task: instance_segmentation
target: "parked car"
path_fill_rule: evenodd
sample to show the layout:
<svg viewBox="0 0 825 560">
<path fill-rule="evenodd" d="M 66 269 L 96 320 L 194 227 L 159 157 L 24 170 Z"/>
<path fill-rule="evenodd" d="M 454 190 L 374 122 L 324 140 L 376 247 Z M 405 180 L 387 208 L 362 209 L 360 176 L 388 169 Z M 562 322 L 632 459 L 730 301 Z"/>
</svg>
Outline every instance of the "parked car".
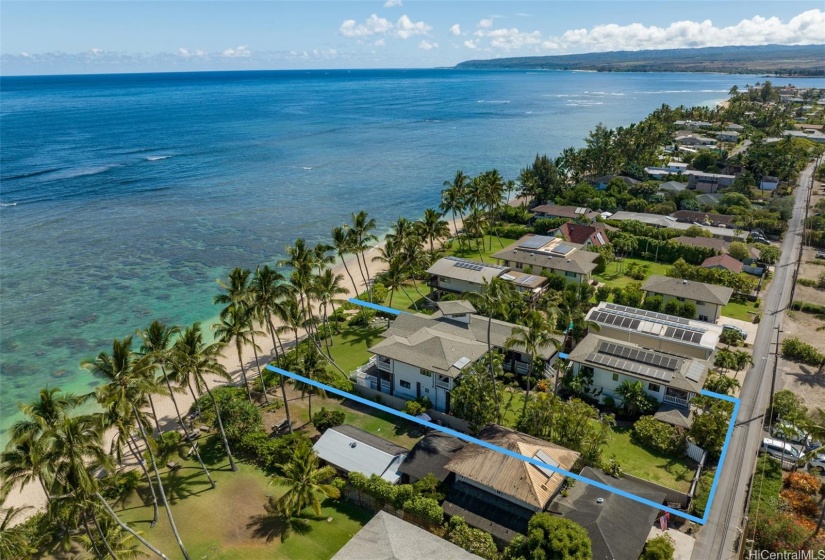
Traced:
<svg viewBox="0 0 825 560">
<path fill-rule="evenodd" d="M 764 245 L 770 245 L 770 242 L 766 238 L 757 236 L 749 236 L 746 241 L 750 243 L 754 243 Z"/>
<path fill-rule="evenodd" d="M 747 340 L 748 333 L 743 329 L 735 325 L 729 324 L 723 324 L 722 326 L 723 330 L 730 330 L 734 331 L 738 333 L 742 336 L 743 340 Z"/>
<path fill-rule="evenodd" d="M 817 252 L 815 256 L 816 258 L 821 259 L 825 259 L 825 252 Z"/>
<path fill-rule="evenodd" d="M 808 466 L 808 470 L 816 470 L 820 472 L 820 473 L 825 472 L 825 454 L 817 454 L 809 461 Z"/>
<path fill-rule="evenodd" d="M 778 459 L 783 459 L 793 461 L 799 459 L 800 452 L 789 443 L 784 443 L 780 440 L 767 438 L 763 438 L 762 443 L 760 447 L 760 451 Z"/>
<path fill-rule="evenodd" d="M 807 450 L 815 449 L 821 445 L 820 442 L 814 441 L 812 437 L 807 432 L 788 422 L 781 420 L 772 427 L 771 432 L 774 438 L 783 440 L 787 443 L 802 445 Z"/>
</svg>

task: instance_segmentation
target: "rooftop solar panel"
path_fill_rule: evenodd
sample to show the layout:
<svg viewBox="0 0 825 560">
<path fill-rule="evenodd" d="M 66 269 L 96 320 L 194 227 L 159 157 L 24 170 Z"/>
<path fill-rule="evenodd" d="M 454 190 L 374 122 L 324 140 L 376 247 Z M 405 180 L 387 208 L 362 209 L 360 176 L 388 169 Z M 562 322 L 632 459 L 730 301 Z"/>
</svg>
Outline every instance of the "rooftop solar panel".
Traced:
<svg viewBox="0 0 825 560">
<path fill-rule="evenodd" d="M 671 372 L 635 362 L 594 352 L 587 355 L 586 361 L 607 366 L 611 368 L 668 383 L 672 380 L 673 376 Z"/>
<path fill-rule="evenodd" d="M 551 252 L 563 255 L 566 255 L 576 248 L 566 243 L 562 243 L 551 249 Z"/>
<path fill-rule="evenodd" d="M 679 360 L 656 352 L 621 345 L 609 342 L 601 342 L 598 351 L 601 354 L 611 355 L 632 361 L 652 365 L 673 371 L 679 368 Z"/>
<path fill-rule="evenodd" d="M 541 450 L 538 450 L 532 457 L 546 464 L 556 467 L 560 466 L 558 462 Z M 550 478 L 557 473 L 547 468 L 536 465 L 532 465 L 536 468 L 546 476 Z"/>
<path fill-rule="evenodd" d="M 552 237 L 536 235 L 527 239 L 523 242 L 519 244 L 519 247 L 529 249 L 538 249 L 556 239 Z"/>
</svg>

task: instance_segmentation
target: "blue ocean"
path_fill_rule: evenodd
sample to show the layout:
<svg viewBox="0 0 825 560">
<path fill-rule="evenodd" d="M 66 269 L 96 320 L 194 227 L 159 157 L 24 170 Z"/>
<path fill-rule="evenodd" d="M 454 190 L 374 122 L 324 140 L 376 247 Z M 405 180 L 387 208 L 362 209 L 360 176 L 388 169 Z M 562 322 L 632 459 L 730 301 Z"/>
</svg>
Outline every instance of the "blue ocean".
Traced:
<svg viewBox="0 0 825 560">
<path fill-rule="evenodd" d="M 612 128 L 639 120 L 658 106 L 712 104 L 725 98 L 729 87 L 759 81 L 757 76 L 674 74 L 611 74 L 584 72 L 461 71 L 445 70 L 294 71 L 26 77 L 3 77 L 0 82 L 0 413 L 2 431 L 19 418 L 17 402 L 32 399 L 42 385 L 84 392 L 96 384 L 90 374 L 79 368 L 80 361 L 110 347 L 111 340 L 147 326 L 154 318 L 181 325 L 215 316 L 211 300 L 217 289 L 215 281 L 233 267 L 276 262 L 296 236 L 315 242 L 327 239 L 331 228 L 348 220 L 351 212 L 365 209 L 385 228 L 400 215 L 414 217 L 438 203 L 443 182 L 460 169 L 471 175 L 494 167 L 513 180 L 538 152 L 556 156 L 565 146 L 582 146 L 584 137 L 599 121 Z M 822 80 L 793 80 L 798 85 L 825 85 Z"/>
</svg>

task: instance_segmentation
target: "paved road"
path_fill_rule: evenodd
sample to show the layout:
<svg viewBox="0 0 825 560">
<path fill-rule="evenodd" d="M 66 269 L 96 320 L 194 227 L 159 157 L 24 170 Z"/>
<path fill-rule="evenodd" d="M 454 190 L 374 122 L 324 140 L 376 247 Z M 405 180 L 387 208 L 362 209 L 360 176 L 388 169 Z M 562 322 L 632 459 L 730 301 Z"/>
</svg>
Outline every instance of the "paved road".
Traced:
<svg viewBox="0 0 825 560">
<path fill-rule="evenodd" d="M 813 164 L 805 169 L 800 177 L 800 186 L 797 190 L 794 213 L 781 246 L 782 253 L 772 282 L 762 301 L 763 314 L 754 345 L 754 366 L 747 375 L 740 394 L 741 404 L 724 467 L 721 474 L 708 522 L 698 533 L 692 560 L 729 559 L 736 558 L 745 516 L 745 502 L 750 475 L 753 471 L 762 435 L 762 417 L 768 404 L 773 365 L 775 359 L 773 345 L 776 339 L 775 328 L 780 327 L 784 311 L 789 303 L 794 266 L 802 233 L 802 220 Z"/>
</svg>

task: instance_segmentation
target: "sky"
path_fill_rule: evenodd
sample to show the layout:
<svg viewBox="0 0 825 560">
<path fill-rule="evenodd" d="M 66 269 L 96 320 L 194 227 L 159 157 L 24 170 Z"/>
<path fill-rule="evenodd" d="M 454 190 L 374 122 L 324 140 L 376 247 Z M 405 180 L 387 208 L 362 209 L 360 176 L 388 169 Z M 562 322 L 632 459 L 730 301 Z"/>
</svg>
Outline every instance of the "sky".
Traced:
<svg viewBox="0 0 825 560">
<path fill-rule="evenodd" d="M 392 0 L 358 1 L 266 0 L 254 2 L 234 1 L 67 1 L 0 1 L 0 73 L 5 75 L 210 70 L 346 68 L 407 68 L 452 66 L 465 60 L 623 50 L 739 45 L 825 43 L 825 12 L 821 1 L 684 0 L 608 1 L 582 0 L 556 1 L 440 1 Z"/>
</svg>

